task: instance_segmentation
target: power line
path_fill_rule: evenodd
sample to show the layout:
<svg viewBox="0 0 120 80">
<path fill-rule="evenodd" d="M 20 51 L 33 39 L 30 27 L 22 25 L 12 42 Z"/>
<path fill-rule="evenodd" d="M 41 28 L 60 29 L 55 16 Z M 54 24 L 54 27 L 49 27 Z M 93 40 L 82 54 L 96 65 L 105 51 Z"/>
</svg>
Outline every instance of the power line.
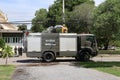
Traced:
<svg viewBox="0 0 120 80">
<path fill-rule="evenodd" d="M 0 22 L 0 24 L 41 24 L 45 22 L 43 21 L 39 21 L 33 22 L 30 20 L 26 20 L 24 21 L 16 21 L 4 22 Z M 67 23 L 77 23 L 81 20 L 77 19 L 73 19 L 68 22 Z M 46 21 L 46 23 L 55 23 L 52 21 Z M 59 23 L 63 23 L 61 22 L 56 22 Z M 73 22 L 73 21 L 74 21 L 75 22 Z"/>
<path fill-rule="evenodd" d="M 33 22 L 31 20 L 28 20 L 24 21 L 16 21 L 4 22 L 0 22 L 0 24 L 30 24 L 34 23 L 35 24 L 39 24 L 43 23 L 43 21 L 39 21 Z"/>
<path fill-rule="evenodd" d="M 32 24 L 32 21 L 11 21 L 9 22 L 0 22 L 0 24 Z"/>
</svg>

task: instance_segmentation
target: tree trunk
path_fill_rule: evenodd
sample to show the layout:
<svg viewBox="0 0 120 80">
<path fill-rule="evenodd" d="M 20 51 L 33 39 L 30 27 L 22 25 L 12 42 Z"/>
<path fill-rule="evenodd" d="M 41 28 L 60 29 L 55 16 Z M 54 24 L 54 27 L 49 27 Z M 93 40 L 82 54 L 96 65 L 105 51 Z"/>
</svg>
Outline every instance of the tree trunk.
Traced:
<svg viewBox="0 0 120 80">
<path fill-rule="evenodd" d="M 8 55 L 7 55 L 5 64 L 7 65 L 8 61 Z"/>
</svg>

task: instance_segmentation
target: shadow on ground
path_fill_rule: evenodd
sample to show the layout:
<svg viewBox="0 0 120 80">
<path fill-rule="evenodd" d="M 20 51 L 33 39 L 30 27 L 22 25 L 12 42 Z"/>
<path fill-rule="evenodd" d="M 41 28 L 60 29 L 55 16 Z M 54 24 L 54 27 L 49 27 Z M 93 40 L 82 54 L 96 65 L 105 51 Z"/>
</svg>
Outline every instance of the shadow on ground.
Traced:
<svg viewBox="0 0 120 80">
<path fill-rule="evenodd" d="M 24 60 L 18 60 L 15 62 L 22 63 L 48 63 L 43 61 L 42 60 L 34 59 L 26 59 Z M 78 62 L 74 59 L 58 59 L 53 62 L 51 63 L 58 62 Z"/>
<path fill-rule="evenodd" d="M 99 61 L 96 62 L 91 60 L 92 61 L 84 62 L 77 61 L 74 59 L 58 59 L 53 62 L 49 62 L 48 64 L 48 62 L 44 62 L 40 60 L 36 59 L 27 59 L 23 60 L 17 60 L 18 63 L 28 63 L 29 66 L 38 66 L 42 65 L 45 66 L 50 65 L 54 65 L 63 64 L 61 63 L 65 64 L 70 63 L 71 66 L 82 67 L 90 68 L 103 67 L 112 67 L 117 66 L 115 67 L 120 67 L 120 62 L 113 62 L 115 61 L 111 62 L 113 61 L 109 62 L 111 61 L 107 62 L 103 62 Z"/>
<path fill-rule="evenodd" d="M 62 64 L 66 64 L 69 65 L 67 64 L 72 63 L 79 62 L 74 59 L 57 59 L 53 62 L 45 62 L 41 60 L 37 59 L 25 59 L 23 60 L 18 60 L 15 62 L 20 63 L 24 63 L 20 66 L 25 66 L 23 65 L 28 66 L 46 66 L 55 65 Z"/>
</svg>

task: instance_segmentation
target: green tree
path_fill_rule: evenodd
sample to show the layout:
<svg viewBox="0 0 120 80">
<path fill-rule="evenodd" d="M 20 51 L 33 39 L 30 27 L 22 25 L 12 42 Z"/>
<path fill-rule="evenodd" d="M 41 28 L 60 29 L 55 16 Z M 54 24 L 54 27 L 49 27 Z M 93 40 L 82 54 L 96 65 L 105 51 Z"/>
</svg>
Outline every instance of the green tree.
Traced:
<svg viewBox="0 0 120 80">
<path fill-rule="evenodd" d="M 0 39 L 0 48 L 2 48 L 2 57 L 5 58 L 6 58 L 5 64 L 7 65 L 8 59 L 8 57 L 13 55 L 12 49 L 13 48 L 5 44 L 5 42 L 1 37 Z"/>
<path fill-rule="evenodd" d="M 48 11 L 48 13 L 46 9 L 41 9 L 37 11 L 36 12 L 35 17 L 32 21 L 32 26 L 31 30 L 34 32 L 41 32 L 46 28 L 50 26 L 61 25 L 64 23 L 63 19 L 62 4 L 62 0 L 55 0 L 54 4 L 49 7 Z M 66 24 L 67 26 L 72 25 L 70 23 L 70 21 L 72 17 L 70 16 L 74 14 L 70 14 L 73 12 L 71 11 L 77 11 L 77 8 L 76 6 L 81 5 L 81 4 L 86 2 L 90 2 L 94 3 L 94 1 L 92 0 L 65 0 L 65 16 Z M 76 31 L 72 31 L 72 29 L 76 28 L 75 27 L 72 27 L 76 25 L 76 23 L 72 23 L 75 25 L 71 26 L 70 27 L 70 31 L 72 32 L 76 32 L 77 31 L 77 27 L 75 30 Z M 87 9 L 91 9 L 91 6 L 87 6 L 86 9 L 86 10 L 90 11 Z M 86 23 L 84 20 L 83 23 L 82 22 L 80 23 L 84 24 L 86 24 Z M 78 23 L 77 26 L 79 25 Z M 74 10 L 75 8 L 76 10 Z M 83 10 L 82 8 L 81 10 Z M 76 22 L 75 20 L 74 22 Z"/>
<path fill-rule="evenodd" d="M 71 14 L 70 19 L 68 22 L 69 26 L 69 32 L 84 33 L 82 32 L 86 33 L 90 33 L 90 24 L 92 24 L 92 16 L 91 16 L 94 9 L 95 8 L 94 3 L 93 1 L 89 1 L 87 2 L 86 2 L 82 4 L 75 7 Z"/>
<path fill-rule="evenodd" d="M 16 26 L 19 28 L 17 29 L 23 31 L 27 30 L 27 25 L 25 24 L 20 25 Z"/>
<path fill-rule="evenodd" d="M 2 48 L 3 49 L 5 45 L 5 40 L 4 42 L 3 38 L 0 38 L 0 48 Z"/>
<path fill-rule="evenodd" d="M 118 33 L 120 29 L 120 0 L 106 0 L 106 1 L 96 8 L 94 14 L 94 21 L 93 28 L 92 28 L 94 33 L 95 33 L 99 41 L 97 42 L 100 42 L 100 45 L 104 45 L 105 50 L 108 49 L 109 42 L 114 39 L 116 34 L 118 34 Z"/>
<path fill-rule="evenodd" d="M 53 26 L 57 24 L 63 24 L 63 18 L 62 20 L 63 15 L 62 8 L 62 0 L 56 0 L 53 5 L 52 5 L 49 7 L 48 16 L 47 15 L 48 19 L 48 24 L 51 26 Z M 68 22 L 71 15 L 71 13 L 74 9 L 76 6 L 88 1 L 92 1 L 93 3 L 93 0 L 64 0 L 65 2 L 65 17 L 66 23 L 70 23 Z"/>
<path fill-rule="evenodd" d="M 7 66 L 8 61 L 8 57 L 13 55 L 12 49 L 13 48 L 8 45 L 6 45 L 3 50 L 3 54 L 2 57 L 6 59 L 5 63 Z"/>
<path fill-rule="evenodd" d="M 39 9 L 41 10 L 37 10 L 35 14 L 35 18 L 32 20 L 32 24 L 31 31 L 36 32 L 41 32 L 46 28 L 47 16 L 47 10 L 45 9 Z"/>
<path fill-rule="evenodd" d="M 0 56 L 2 56 L 4 47 L 5 47 L 5 42 L 2 37 L 1 39 L 0 37 Z"/>
<path fill-rule="evenodd" d="M 60 23 L 61 21 L 62 23 L 62 5 L 60 3 L 56 3 L 55 1 L 54 5 L 50 6 L 49 9 L 47 17 L 48 17 L 48 26 L 55 26 L 55 25 Z"/>
</svg>

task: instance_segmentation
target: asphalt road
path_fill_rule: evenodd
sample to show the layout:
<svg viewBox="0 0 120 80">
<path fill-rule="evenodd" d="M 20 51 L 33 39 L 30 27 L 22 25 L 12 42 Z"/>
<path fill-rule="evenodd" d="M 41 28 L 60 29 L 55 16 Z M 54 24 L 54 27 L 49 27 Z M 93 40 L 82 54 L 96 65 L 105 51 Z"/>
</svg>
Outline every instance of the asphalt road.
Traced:
<svg viewBox="0 0 120 80">
<path fill-rule="evenodd" d="M 48 63 L 44 63 L 39 60 L 36 58 L 27 58 L 24 53 L 24 55 L 23 56 L 17 57 L 13 57 L 9 58 L 8 63 L 9 64 L 16 65 L 17 67 L 17 68 L 12 77 L 11 76 L 11 80 L 120 80 L 120 77 L 113 76 L 113 75 L 97 71 L 92 69 L 84 68 L 75 64 L 77 63 L 74 58 L 68 58 L 62 57 L 64 58 L 59 58 L 54 62 Z M 120 56 L 118 55 L 112 56 L 114 55 L 100 55 L 98 56 L 91 59 L 91 60 L 96 62 L 97 61 L 105 61 L 105 62 L 107 61 L 114 62 L 112 61 L 116 62 L 120 62 Z M 5 63 L 5 59 L 0 58 L 0 65 L 3 65 Z"/>
<path fill-rule="evenodd" d="M 58 62 L 60 63 L 54 62 L 56 63 L 41 63 L 38 65 L 30 65 L 18 67 L 13 76 L 12 75 L 12 80 L 120 80 L 120 77 L 113 76 L 113 75 L 101 72 L 91 69 L 84 68 L 79 66 L 74 65 L 74 61 L 73 63 L 71 62 Z"/>
<path fill-rule="evenodd" d="M 36 58 L 32 58 L 26 57 L 26 55 L 24 52 L 23 56 L 18 57 L 14 57 L 8 58 L 8 65 L 12 65 L 10 64 L 18 66 L 23 65 L 33 65 L 41 63 L 41 61 L 40 60 Z M 101 54 L 103 55 L 99 55 L 96 57 L 91 58 L 92 61 L 96 61 L 107 62 L 105 61 L 110 62 L 120 62 L 120 55 L 105 55 Z M 67 57 L 64 57 L 60 58 L 56 58 L 58 59 L 54 62 L 76 62 L 75 59 L 76 58 Z M 5 63 L 5 59 L 1 58 L 0 59 L 0 65 L 4 65 Z"/>
</svg>

